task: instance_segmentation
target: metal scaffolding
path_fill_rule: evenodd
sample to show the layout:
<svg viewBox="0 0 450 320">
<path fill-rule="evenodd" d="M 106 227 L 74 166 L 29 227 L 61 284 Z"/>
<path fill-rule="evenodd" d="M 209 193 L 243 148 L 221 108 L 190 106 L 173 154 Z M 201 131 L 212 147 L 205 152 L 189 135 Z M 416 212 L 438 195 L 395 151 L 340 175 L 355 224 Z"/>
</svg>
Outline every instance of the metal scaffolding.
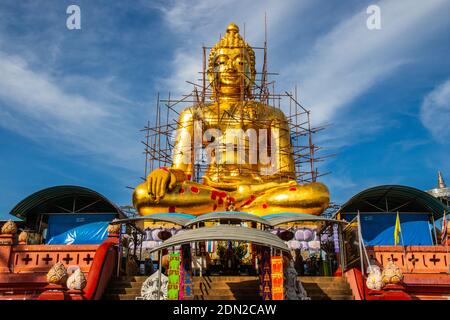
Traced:
<svg viewBox="0 0 450 320">
<path fill-rule="evenodd" d="M 256 104 L 259 109 L 269 106 L 282 110 L 286 116 L 289 129 L 291 148 L 282 152 L 290 153 L 294 160 L 295 168 L 295 179 L 300 183 L 314 182 L 319 177 L 329 173 L 319 173 L 318 164 L 331 155 L 322 155 L 323 149 L 313 143 L 313 135 L 325 128 L 323 127 L 311 127 L 311 111 L 302 106 L 297 96 L 297 88 L 292 92 L 277 93 L 275 89 L 275 81 L 268 78 L 278 75 L 267 71 L 267 39 L 262 47 L 251 47 L 263 56 L 261 71 L 257 72 L 250 93 L 241 90 L 241 94 L 238 112 L 233 112 L 233 118 L 227 120 L 222 117 L 224 112 L 220 113 L 220 103 L 215 102 L 212 88 L 207 79 L 207 55 L 211 47 L 202 46 L 203 58 L 203 69 L 200 73 L 200 78 L 195 82 L 186 81 L 193 87 L 191 92 L 179 98 L 173 98 L 170 92 L 166 98 L 161 98 L 158 92 L 155 106 L 156 114 L 155 118 L 148 120 L 146 125 L 141 131 L 145 133 L 145 138 L 142 142 L 145 147 L 145 163 L 143 181 L 152 170 L 164 166 L 171 166 L 173 157 L 172 152 L 174 148 L 174 133 L 180 125 L 179 118 L 181 111 L 189 108 L 195 113 L 209 107 L 217 107 L 217 119 L 207 119 L 203 117 L 196 119 L 206 123 L 212 120 L 226 126 L 226 121 L 238 121 L 242 124 L 252 121 L 254 127 L 262 127 L 267 126 L 267 120 L 263 119 L 256 120 L 247 116 L 243 111 L 248 103 Z M 191 162 L 193 169 L 191 175 L 191 181 L 200 182 L 207 169 L 207 164 L 203 152 L 194 154 L 194 146 L 192 142 Z M 202 149 L 206 149 L 206 143 L 202 143 Z"/>
</svg>

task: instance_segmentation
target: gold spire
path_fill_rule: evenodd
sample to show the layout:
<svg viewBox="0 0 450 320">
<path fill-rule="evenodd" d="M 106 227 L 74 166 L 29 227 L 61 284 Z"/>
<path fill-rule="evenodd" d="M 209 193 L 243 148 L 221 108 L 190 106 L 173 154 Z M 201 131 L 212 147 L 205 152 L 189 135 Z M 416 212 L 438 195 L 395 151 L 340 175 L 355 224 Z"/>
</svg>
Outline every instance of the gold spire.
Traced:
<svg viewBox="0 0 450 320">
<path fill-rule="evenodd" d="M 446 184 L 445 184 L 444 180 L 440 171 L 438 171 L 438 188 L 443 189 L 441 188 L 446 188 Z"/>
</svg>

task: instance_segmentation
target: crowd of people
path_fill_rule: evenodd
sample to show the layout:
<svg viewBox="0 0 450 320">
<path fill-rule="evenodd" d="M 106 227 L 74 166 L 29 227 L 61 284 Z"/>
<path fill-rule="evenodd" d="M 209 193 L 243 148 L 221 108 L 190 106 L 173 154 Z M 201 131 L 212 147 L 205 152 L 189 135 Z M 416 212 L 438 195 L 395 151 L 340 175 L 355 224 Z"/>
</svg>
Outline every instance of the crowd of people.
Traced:
<svg viewBox="0 0 450 320">
<path fill-rule="evenodd" d="M 295 253 L 294 265 L 297 272 L 299 276 L 323 276 L 330 275 L 337 267 L 337 261 L 332 257 L 326 260 L 322 259 L 322 255 L 318 254 L 309 254 L 306 260 L 302 255 L 300 250 L 296 250 Z"/>
</svg>

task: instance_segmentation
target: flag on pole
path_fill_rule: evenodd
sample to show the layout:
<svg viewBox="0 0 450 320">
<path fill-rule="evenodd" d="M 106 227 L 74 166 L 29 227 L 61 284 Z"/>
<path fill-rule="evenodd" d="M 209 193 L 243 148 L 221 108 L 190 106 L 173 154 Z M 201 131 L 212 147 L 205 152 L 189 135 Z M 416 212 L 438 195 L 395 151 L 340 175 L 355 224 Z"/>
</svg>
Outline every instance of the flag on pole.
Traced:
<svg viewBox="0 0 450 320">
<path fill-rule="evenodd" d="M 215 251 L 215 241 L 207 241 L 206 244 L 206 252 L 210 253 L 214 253 Z"/>
<path fill-rule="evenodd" d="M 397 245 L 399 242 L 399 236 L 401 232 L 401 226 L 400 222 L 399 213 L 397 212 L 396 220 L 395 224 L 394 235 L 394 245 Z"/>
<path fill-rule="evenodd" d="M 448 237 L 447 228 L 447 226 L 446 213 L 444 213 L 442 222 L 441 237 L 441 244 L 444 245 L 445 245 L 446 242 Z"/>
</svg>

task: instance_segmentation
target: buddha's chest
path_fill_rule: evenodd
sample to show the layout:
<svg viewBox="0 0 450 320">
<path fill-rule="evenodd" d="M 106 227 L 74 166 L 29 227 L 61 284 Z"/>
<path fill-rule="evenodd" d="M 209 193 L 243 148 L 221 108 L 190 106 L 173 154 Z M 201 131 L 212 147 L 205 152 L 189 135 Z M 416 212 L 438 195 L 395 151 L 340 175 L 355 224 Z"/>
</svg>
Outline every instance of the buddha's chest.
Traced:
<svg viewBox="0 0 450 320">
<path fill-rule="evenodd" d="M 239 105 L 230 108 L 222 109 L 218 108 L 211 111 L 204 115 L 203 120 L 203 130 L 219 130 L 221 134 L 225 135 L 226 131 L 235 130 L 243 130 L 241 131 L 266 129 L 270 127 L 271 118 L 266 110 L 262 110 L 255 105 L 249 104 L 251 105 L 237 106 Z"/>
</svg>

